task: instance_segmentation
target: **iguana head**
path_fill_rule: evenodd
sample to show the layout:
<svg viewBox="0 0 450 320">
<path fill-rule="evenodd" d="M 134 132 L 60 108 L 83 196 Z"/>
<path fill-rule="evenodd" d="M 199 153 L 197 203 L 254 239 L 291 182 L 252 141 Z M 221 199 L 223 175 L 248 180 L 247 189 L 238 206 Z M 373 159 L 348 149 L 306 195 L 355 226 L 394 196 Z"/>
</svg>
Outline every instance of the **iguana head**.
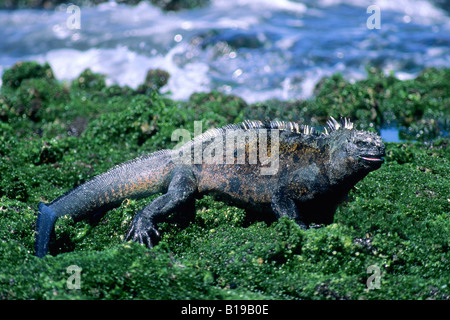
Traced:
<svg viewBox="0 0 450 320">
<path fill-rule="evenodd" d="M 325 134 L 329 135 L 330 143 L 330 151 L 332 166 L 337 170 L 340 166 L 340 170 L 345 169 L 350 171 L 342 174 L 349 175 L 366 174 L 371 171 L 378 169 L 384 161 L 382 157 L 385 156 L 385 147 L 380 136 L 372 132 L 356 130 L 351 122 L 346 119 L 342 119 L 340 123 L 333 119 L 328 122 L 328 127 Z"/>
<path fill-rule="evenodd" d="M 380 137 L 374 133 L 365 131 L 360 131 L 354 130 L 351 134 L 348 141 L 347 150 L 348 155 L 359 160 L 360 165 L 369 169 L 373 170 L 379 168 L 384 161 L 383 156 L 385 156 L 385 147 Z"/>
</svg>

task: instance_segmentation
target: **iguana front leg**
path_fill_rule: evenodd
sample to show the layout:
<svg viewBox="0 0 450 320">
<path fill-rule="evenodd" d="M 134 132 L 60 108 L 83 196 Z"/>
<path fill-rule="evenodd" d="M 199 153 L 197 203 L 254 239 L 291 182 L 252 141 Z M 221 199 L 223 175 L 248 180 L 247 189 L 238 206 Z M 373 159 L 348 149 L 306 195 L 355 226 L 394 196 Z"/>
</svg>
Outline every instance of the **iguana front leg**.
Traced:
<svg viewBox="0 0 450 320">
<path fill-rule="evenodd" d="M 150 248 L 159 240 L 160 234 L 155 226 L 155 222 L 160 221 L 166 216 L 180 208 L 181 205 L 187 204 L 192 201 L 197 190 L 197 186 L 196 181 L 191 169 L 188 167 L 175 169 L 172 179 L 169 185 L 167 193 L 157 198 L 139 212 L 133 220 L 129 231 L 126 237 L 126 241 L 132 240 L 145 245 Z"/>
<path fill-rule="evenodd" d="M 287 196 L 283 190 L 280 190 L 274 194 L 271 200 L 271 205 L 272 209 L 278 219 L 279 218 L 285 216 L 290 218 L 294 220 L 301 228 L 305 230 L 309 227 L 304 223 L 303 218 L 300 213 L 293 199 Z"/>
</svg>

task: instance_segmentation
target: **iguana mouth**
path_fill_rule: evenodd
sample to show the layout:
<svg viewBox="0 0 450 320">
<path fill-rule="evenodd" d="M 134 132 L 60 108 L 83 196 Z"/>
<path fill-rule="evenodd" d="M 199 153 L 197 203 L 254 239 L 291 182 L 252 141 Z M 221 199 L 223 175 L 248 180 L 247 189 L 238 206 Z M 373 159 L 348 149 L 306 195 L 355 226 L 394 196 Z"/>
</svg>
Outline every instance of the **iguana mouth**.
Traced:
<svg viewBox="0 0 450 320">
<path fill-rule="evenodd" d="M 384 162 L 384 158 L 383 160 L 382 156 L 374 155 L 366 155 L 364 156 L 359 156 L 360 159 L 371 162 Z"/>
</svg>

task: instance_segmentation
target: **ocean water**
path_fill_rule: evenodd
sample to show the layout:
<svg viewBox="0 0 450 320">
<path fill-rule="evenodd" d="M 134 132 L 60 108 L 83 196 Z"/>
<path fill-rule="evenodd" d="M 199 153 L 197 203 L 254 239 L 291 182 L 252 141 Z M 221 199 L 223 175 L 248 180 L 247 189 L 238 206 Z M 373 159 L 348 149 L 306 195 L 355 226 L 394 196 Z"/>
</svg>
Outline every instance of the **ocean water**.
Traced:
<svg viewBox="0 0 450 320">
<path fill-rule="evenodd" d="M 414 78 L 425 66 L 450 67 L 450 16 L 431 1 L 417 0 L 388 1 L 384 0 L 327 0 L 315 1 L 263 0 L 212 0 L 208 7 L 177 12 L 165 12 L 145 2 L 135 6 L 120 5 L 113 1 L 96 6 L 80 8 L 80 29 L 73 29 L 73 11 L 67 12 L 67 5 L 62 5 L 53 10 L 0 10 L 0 72 L 21 60 L 33 60 L 50 63 L 57 79 L 70 81 L 87 68 L 107 75 L 108 84 L 126 85 L 135 88 L 144 81 L 147 70 L 158 68 L 168 71 L 171 75 L 168 83 L 162 90 L 175 99 L 186 100 L 192 93 L 216 90 L 240 96 L 250 103 L 271 99 L 305 99 L 312 96 L 315 84 L 324 76 L 339 72 L 351 81 L 366 77 L 365 68 L 369 65 L 375 66 L 402 79 Z M 379 9 L 379 29 L 370 29 L 367 22 L 373 12 L 366 12 L 371 4 Z"/>
</svg>

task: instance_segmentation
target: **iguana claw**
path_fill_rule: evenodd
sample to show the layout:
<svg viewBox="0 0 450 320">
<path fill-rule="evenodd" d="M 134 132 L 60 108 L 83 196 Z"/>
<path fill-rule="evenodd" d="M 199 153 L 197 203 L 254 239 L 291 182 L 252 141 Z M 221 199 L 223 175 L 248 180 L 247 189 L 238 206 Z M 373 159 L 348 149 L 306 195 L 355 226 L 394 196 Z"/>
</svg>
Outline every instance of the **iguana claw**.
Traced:
<svg viewBox="0 0 450 320">
<path fill-rule="evenodd" d="M 152 248 L 160 239 L 160 234 L 158 230 L 154 227 L 152 223 L 138 216 L 134 219 L 125 239 L 127 241 L 134 241 L 138 243 L 142 244 L 148 247 L 148 248 Z"/>
</svg>

